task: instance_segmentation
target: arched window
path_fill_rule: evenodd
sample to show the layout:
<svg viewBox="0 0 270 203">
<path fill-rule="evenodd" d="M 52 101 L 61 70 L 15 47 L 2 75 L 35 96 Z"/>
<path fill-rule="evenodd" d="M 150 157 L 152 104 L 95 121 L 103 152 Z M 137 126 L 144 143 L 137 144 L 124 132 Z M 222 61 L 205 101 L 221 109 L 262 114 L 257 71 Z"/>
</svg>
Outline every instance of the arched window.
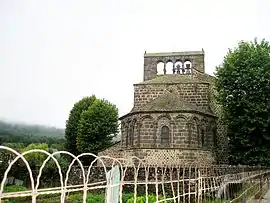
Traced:
<svg viewBox="0 0 270 203">
<path fill-rule="evenodd" d="M 166 74 L 173 74 L 173 63 L 170 61 L 169 60 L 166 64 L 166 68 L 165 66 L 166 70 Z"/>
<path fill-rule="evenodd" d="M 169 144 L 169 128 L 167 126 L 163 126 L 161 129 L 161 144 Z"/>
<path fill-rule="evenodd" d="M 182 72 L 183 66 L 182 62 L 178 61 L 174 64 L 174 68 L 175 68 L 174 70 L 174 74 L 181 74 Z"/>
<path fill-rule="evenodd" d="M 191 73 L 192 63 L 189 61 L 185 61 L 184 66 L 185 70 L 185 74 L 190 74 Z"/>
<path fill-rule="evenodd" d="M 159 62 L 157 65 L 157 74 L 159 75 L 163 75 L 164 73 L 164 63 L 163 62 Z"/>
</svg>

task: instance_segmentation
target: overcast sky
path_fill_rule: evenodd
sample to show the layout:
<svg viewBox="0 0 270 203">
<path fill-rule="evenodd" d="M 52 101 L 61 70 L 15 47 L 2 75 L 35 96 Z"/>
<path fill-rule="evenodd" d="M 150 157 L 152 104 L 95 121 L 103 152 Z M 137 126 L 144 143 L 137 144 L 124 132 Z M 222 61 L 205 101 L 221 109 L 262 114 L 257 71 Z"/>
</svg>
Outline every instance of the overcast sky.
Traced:
<svg viewBox="0 0 270 203">
<path fill-rule="evenodd" d="M 133 105 L 133 83 L 141 82 L 143 75 L 143 52 L 169 52 L 174 51 L 205 50 L 206 72 L 212 74 L 216 65 L 220 64 L 228 49 L 235 46 L 239 40 L 252 40 L 256 37 L 270 40 L 270 0 L 139 0 L 15 0 L 0 0 L 0 118 L 13 121 L 37 124 L 42 124 L 59 127 L 65 127 L 65 122 L 74 103 L 83 97 L 93 94 L 106 99 L 117 105 L 120 115 L 128 113 Z"/>
</svg>

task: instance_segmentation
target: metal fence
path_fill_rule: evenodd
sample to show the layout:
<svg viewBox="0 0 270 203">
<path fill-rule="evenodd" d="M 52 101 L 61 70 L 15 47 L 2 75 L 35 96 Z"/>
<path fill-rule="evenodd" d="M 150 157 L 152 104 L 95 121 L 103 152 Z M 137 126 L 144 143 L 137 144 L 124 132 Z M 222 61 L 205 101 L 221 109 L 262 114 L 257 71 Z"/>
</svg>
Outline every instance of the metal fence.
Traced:
<svg viewBox="0 0 270 203">
<path fill-rule="evenodd" d="M 36 149 L 20 153 L 8 147 L 0 146 L 0 152 L 8 154 L 10 158 L 4 164 L 0 154 L 0 166 L 6 166 L 0 175 L 1 184 L 0 193 L 0 201 L 11 200 L 19 200 L 23 198 L 22 202 L 49 202 L 50 196 L 54 198 L 56 202 L 75 202 L 71 197 L 75 194 L 83 203 L 90 202 L 91 198 L 98 194 L 100 199 L 92 200 L 92 202 L 122 203 L 142 202 L 193 203 L 242 202 L 247 202 L 260 197 L 268 190 L 269 186 L 268 180 L 270 173 L 269 168 L 241 166 L 217 165 L 204 165 L 203 162 L 199 163 L 186 163 L 179 161 L 179 164 L 170 165 L 150 164 L 145 160 L 134 157 L 130 157 L 126 159 L 118 159 L 105 156 L 97 156 L 88 152 L 77 156 L 65 151 L 59 151 L 52 153 L 42 150 Z M 38 170 L 33 170 L 28 155 L 35 153 L 45 155 Z M 21 166 L 15 170 L 21 170 L 26 169 L 28 182 L 20 177 L 19 172 L 15 174 L 10 175 L 20 161 Z M 11 185 L 23 185 L 28 189 L 23 191 L 5 191 Z M 52 174 L 48 173 L 44 174 L 46 167 L 51 160 L 54 164 L 53 166 L 56 172 Z M 69 156 L 69 162 L 64 171 L 59 158 L 64 156 Z M 92 160 L 88 166 L 83 165 L 81 160 L 86 158 Z M 44 183 L 48 178 L 52 178 L 54 185 L 49 186 Z M 37 155 L 36 159 L 41 159 Z"/>
</svg>

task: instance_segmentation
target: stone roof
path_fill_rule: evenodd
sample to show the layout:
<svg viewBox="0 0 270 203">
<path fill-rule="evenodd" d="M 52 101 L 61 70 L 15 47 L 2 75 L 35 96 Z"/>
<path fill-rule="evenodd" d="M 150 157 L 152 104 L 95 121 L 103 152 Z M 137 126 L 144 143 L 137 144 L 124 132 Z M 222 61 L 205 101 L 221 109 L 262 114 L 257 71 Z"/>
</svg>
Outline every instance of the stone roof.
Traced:
<svg viewBox="0 0 270 203">
<path fill-rule="evenodd" d="M 166 83 L 170 84 L 185 83 L 200 83 L 204 82 L 208 83 L 208 81 L 205 81 L 201 80 L 197 77 L 193 75 L 182 75 L 171 74 L 167 75 L 158 75 L 154 78 L 150 80 L 145 81 L 138 84 L 159 84 Z"/>
<path fill-rule="evenodd" d="M 183 56 L 198 55 L 203 55 L 204 53 L 204 51 L 187 51 L 183 52 L 168 52 L 152 53 L 145 53 L 145 55 L 143 56 L 148 57 L 152 57 L 167 56 Z"/>
<path fill-rule="evenodd" d="M 179 96 L 174 93 L 168 92 L 162 95 L 143 106 L 134 106 L 132 110 L 127 114 L 121 117 L 120 120 L 125 117 L 132 114 L 141 113 L 164 112 L 184 112 L 197 113 L 216 117 L 215 113 L 210 109 L 203 108 L 194 104 L 189 103 L 189 102 L 184 100 Z M 178 84 L 187 83 L 191 84 L 202 83 L 214 85 L 213 84 L 215 77 L 208 74 L 200 72 L 193 68 L 194 72 L 188 75 L 172 74 L 162 75 L 158 75 L 154 78 L 150 80 L 147 80 L 143 82 L 135 84 L 134 85 L 150 85 L 173 84 Z"/>
<path fill-rule="evenodd" d="M 203 110 L 203 109 L 182 99 L 177 95 L 173 93 L 168 92 L 151 101 L 145 105 L 141 107 L 134 107 L 131 111 L 130 113 L 141 112 L 180 112 L 178 111 L 187 112 L 196 112 L 214 116 L 213 112 Z"/>
</svg>

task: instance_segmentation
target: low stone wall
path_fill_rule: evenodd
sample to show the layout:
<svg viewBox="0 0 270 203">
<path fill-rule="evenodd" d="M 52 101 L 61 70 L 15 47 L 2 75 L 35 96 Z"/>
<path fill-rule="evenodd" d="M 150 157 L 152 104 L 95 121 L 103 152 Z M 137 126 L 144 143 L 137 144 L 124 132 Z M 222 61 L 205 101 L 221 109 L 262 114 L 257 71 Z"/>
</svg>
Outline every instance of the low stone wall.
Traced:
<svg viewBox="0 0 270 203">
<path fill-rule="evenodd" d="M 192 178 L 195 179 L 198 173 L 198 169 L 192 168 L 186 170 L 182 168 L 173 168 L 151 167 L 146 170 L 144 167 L 137 168 L 129 167 L 123 169 L 124 174 L 120 169 L 120 176 L 124 183 L 123 187 L 123 191 L 127 193 L 134 192 L 135 185 L 138 194 L 145 195 L 146 191 L 146 185 L 144 184 L 147 179 L 147 191 L 151 194 L 155 194 L 156 190 L 156 181 L 159 182 L 158 186 L 158 190 L 162 192 L 162 187 L 165 189 L 167 194 L 171 194 L 174 189 L 176 192 L 177 188 L 177 180 L 186 180 L 185 189 L 181 183 L 181 186 L 178 185 L 181 189 L 181 191 L 188 190 L 188 179 Z M 93 167 L 90 172 L 89 177 L 89 182 L 87 182 L 96 186 L 102 186 L 105 188 L 98 191 L 104 191 L 106 187 L 106 172 L 103 167 Z M 73 168 L 70 174 L 69 178 L 68 185 L 77 185 L 83 183 L 82 172 L 80 168 Z M 198 184 L 198 181 L 191 183 L 191 190 L 195 190 L 195 185 Z M 111 169 L 108 166 L 106 169 L 108 171 Z M 87 174 L 88 169 L 85 169 L 85 173 Z M 173 183 L 170 181 L 176 181 Z M 164 184 L 162 185 L 162 181 Z"/>
<path fill-rule="evenodd" d="M 249 167 L 234 167 L 226 165 L 222 166 L 216 166 L 214 165 L 206 167 L 195 167 L 187 165 L 188 166 L 168 167 L 138 167 L 140 168 L 129 167 L 120 169 L 120 173 L 121 183 L 123 180 L 123 193 L 132 193 L 136 189 L 138 195 L 145 195 L 146 191 L 150 194 L 155 194 L 157 187 L 160 194 L 164 191 L 169 195 L 178 191 L 181 193 L 188 193 L 197 191 L 200 186 L 201 188 L 200 181 L 203 176 L 204 182 L 203 187 L 213 187 L 213 183 L 220 187 L 224 181 L 228 181 L 231 176 L 233 181 L 244 178 L 238 175 L 249 171 L 256 171 L 260 168 Z M 91 168 L 89 176 L 89 183 L 94 185 L 92 186 L 103 186 L 103 188 L 97 190 L 105 193 L 106 183 L 106 174 L 111 168 L 106 166 L 106 172 L 104 168 L 95 166 Z M 83 184 L 82 173 L 81 169 L 74 167 L 71 171 L 69 178 L 68 185 L 74 185 Z M 89 186 L 90 190 L 95 191 L 98 189 L 93 189 Z M 86 175 L 88 170 L 86 167 L 85 171 Z M 155 184 L 157 180 L 158 185 Z"/>
</svg>

